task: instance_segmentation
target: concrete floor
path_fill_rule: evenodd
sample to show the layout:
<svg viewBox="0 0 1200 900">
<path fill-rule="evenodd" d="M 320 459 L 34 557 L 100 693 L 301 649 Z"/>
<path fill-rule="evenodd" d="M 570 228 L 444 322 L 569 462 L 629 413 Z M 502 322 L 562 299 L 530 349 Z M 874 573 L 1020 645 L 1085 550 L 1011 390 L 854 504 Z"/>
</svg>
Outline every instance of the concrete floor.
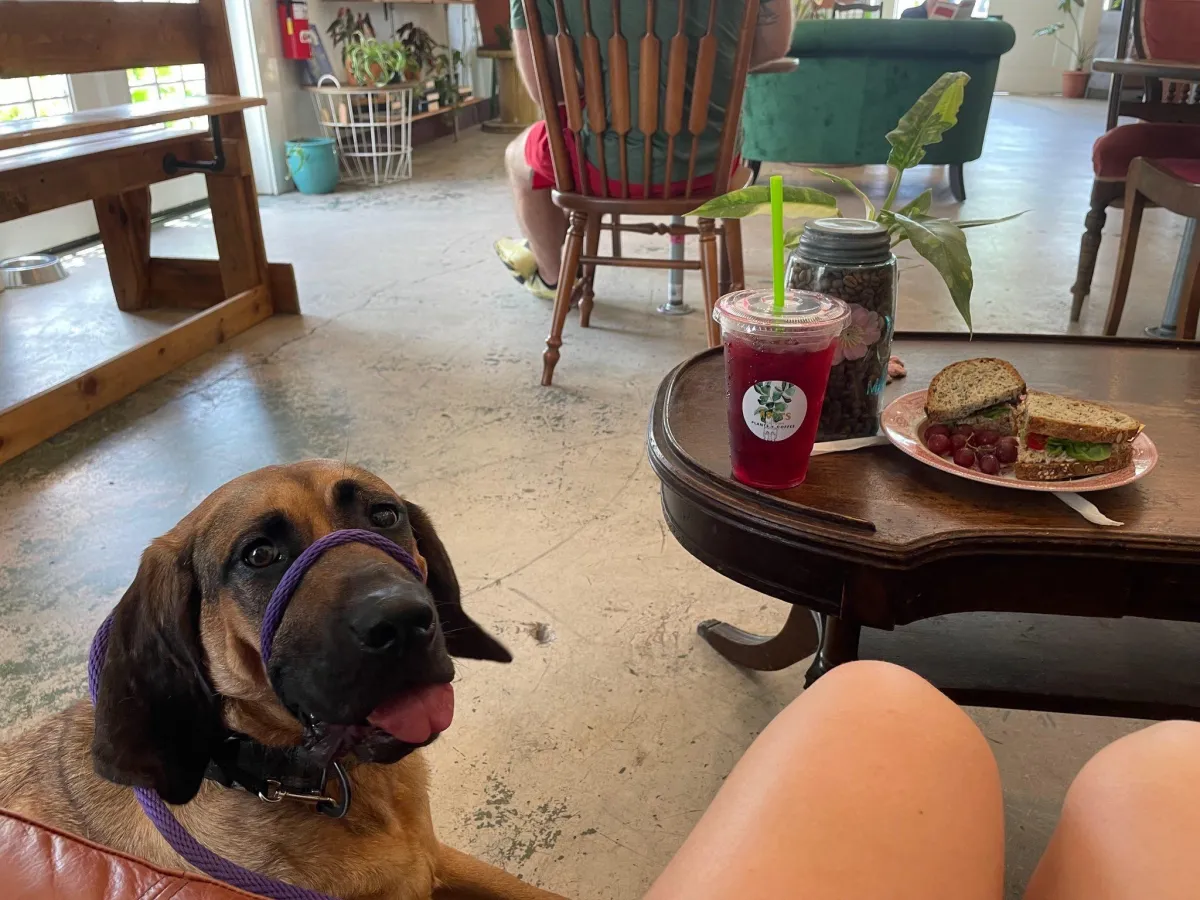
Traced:
<svg viewBox="0 0 1200 900">
<path fill-rule="evenodd" d="M 140 549 L 224 480 L 264 464 L 313 456 L 345 457 L 372 469 L 433 513 L 460 575 L 470 611 L 500 634 L 517 655 L 510 667 L 462 665 L 458 722 L 429 753 L 435 764 L 434 808 L 443 839 L 553 889 L 578 898 L 637 898 L 670 857 L 751 738 L 802 689 L 803 666 L 772 675 L 739 672 L 696 638 L 694 623 L 711 615 L 767 632 L 783 622 L 783 605 L 732 584 L 686 555 L 665 531 L 643 442 L 653 390 L 670 367 L 705 344 L 700 316 L 668 320 L 652 313 L 665 294 L 665 277 L 632 270 L 602 270 L 592 330 L 584 332 L 571 319 L 554 389 L 536 385 L 550 308 L 513 286 L 491 254 L 492 239 L 515 231 L 501 165 L 502 137 L 472 134 L 417 151 L 414 181 L 383 189 L 262 199 L 262 217 L 270 257 L 295 262 L 305 316 L 273 320 L 0 468 L 0 727 L 13 731 L 83 692 L 86 643 L 134 573 Z M 966 167 L 969 199 L 957 212 L 970 218 L 1030 210 L 1020 221 L 970 233 L 976 274 L 976 328 L 985 331 L 1064 331 L 1090 177 L 1089 147 L 1104 125 L 1100 104 L 998 97 L 983 159 Z M 116 313 L 100 256 L 81 253 L 68 280 L 56 286 L 0 295 L 0 405 L 47 386 L 162 324 Z M 971 710 L 997 752 L 1007 792 L 1010 895 L 1017 896 L 1051 830 L 1063 792 L 1089 754 L 1140 723 L 1015 711 Z M 1179 219 L 1149 210 L 1123 332 L 1133 334 L 1159 318 L 1181 230 Z M 916 259 L 905 262 L 899 323 L 902 328 L 961 328 L 944 289 Z M 206 213 L 155 230 L 155 254 L 215 256 Z M 1114 212 L 1081 330 L 1097 332 L 1106 305 L 1121 216 Z M 943 172 L 918 170 L 904 186 L 905 198 L 933 185 L 939 211 L 955 211 Z M 747 240 L 750 281 L 766 279 L 765 222 L 754 221 Z M 853 174 L 876 196 L 887 190 L 882 168 Z M 805 181 L 803 169 L 788 167 L 789 182 Z M 688 280 L 688 299 L 699 303 L 699 285 Z"/>
</svg>

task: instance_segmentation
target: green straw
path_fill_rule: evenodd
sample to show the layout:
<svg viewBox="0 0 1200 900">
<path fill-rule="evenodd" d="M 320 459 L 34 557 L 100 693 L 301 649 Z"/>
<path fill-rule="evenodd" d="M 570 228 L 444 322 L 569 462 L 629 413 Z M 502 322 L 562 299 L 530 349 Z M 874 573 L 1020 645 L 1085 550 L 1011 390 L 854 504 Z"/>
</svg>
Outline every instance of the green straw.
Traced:
<svg viewBox="0 0 1200 900">
<path fill-rule="evenodd" d="M 779 175 L 772 175 L 770 179 L 770 190 L 772 229 L 773 269 L 774 309 L 775 314 L 782 314 L 784 306 L 784 235 L 783 212 L 783 178 Z"/>
</svg>

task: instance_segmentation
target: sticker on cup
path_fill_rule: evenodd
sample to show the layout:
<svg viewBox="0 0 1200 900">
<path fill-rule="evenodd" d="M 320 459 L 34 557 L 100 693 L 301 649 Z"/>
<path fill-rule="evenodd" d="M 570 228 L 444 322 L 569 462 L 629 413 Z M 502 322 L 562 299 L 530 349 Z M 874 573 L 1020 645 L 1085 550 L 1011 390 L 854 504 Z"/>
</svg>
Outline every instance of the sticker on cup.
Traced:
<svg viewBox="0 0 1200 900">
<path fill-rule="evenodd" d="M 785 381 L 765 381 L 752 384 L 743 395 L 742 404 L 743 419 L 752 433 L 765 441 L 776 442 L 785 440 L 793 435 L 804 421 L 808 405 L 806 395 L 795 384 Z"/>
</svg>

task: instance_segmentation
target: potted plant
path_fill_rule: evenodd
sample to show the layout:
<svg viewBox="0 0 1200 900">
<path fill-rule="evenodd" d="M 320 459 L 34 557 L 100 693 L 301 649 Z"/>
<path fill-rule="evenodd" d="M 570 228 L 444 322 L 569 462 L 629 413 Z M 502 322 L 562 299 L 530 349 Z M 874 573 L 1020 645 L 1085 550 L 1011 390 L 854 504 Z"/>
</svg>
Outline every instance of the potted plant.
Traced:
<svg viewBox="0 0 1200 900">
<path fill-rule="evenodd" d="M 460 100 L 458 74 L 459 69 L 463 61 L 462 53 L 458 50 L 449 48 L 442 48 L 435 55 L 431 73 L 435 81 L 435 88 L 439 95 L 439 102 L 444 108 L 455 109 L 461 105 Z"/>
<path fill-rule="evenodd" d="M 943 74 L 916 102 L 886 137 L 892 148 L 887 162 L 893 176 L 887 196 L 878 209 L 864 192 L 846 178 L 818 169 L 810 170 L 854 192 L 864 204 L 864 218 L 884 224 L 891 234 L 893 247 L 906 241 L 939 272 L 963 321 L 971 328 L 970 300 L 973 287 L 971 262 L 963 229 L 1002 222 L 1018 217 L 1021 212 L 999 218 L 954 221 L 929 215 L 933 189 L 927 189 L 897 210 L 893 208 L 903 173 L 923 161 L 926 146 L 942 141 L 942 134 L 955 124 L 969 74 L 959 72 Z M 712 199 L 687 215 L 717 218 L 741 218 L 753 214 L 770 214 L 769 186 L 752 186 Z M 814 218 L 840 215 L 836 198 L 825 192 L 810 188 L 785 187 L 785 216 Z M 799 243 L 800 230 L 788 230 L 784 243 L 792 249 Z"/>
<path fill-rule="evenodd" d="M 405 80 L 417 80 L 427 71 L 434 69 L 438 46 L 428 31 L 409 21 L 396 30 L 396 40 L 402 47 L 406 55 L 406 67 L 403 76 Z"/>
<path fill-rule="evenodd" d="M 1094 45 L 1086 43 L 1083 39 L 1077 16 L 1078 12 L 1084 8 L 1085 0 L 1058 0 L 1057 9 L 1066 14 L 1072 28 L 1074 36 L 1073 43 L 1068 43 L 1058 34 L 1066 28 L 1066 22 L 1052 23 L 1035 31 L 1033 36 L 1052 36 L 1057 42 L 1068 50 L 1072 58 L 1072 69 L 1062 73 L 1062 93 L 1064 98 L 1079 99 L 1085 96 L 1090 73 L 1088 69 L 1094 55 Z"/>
<path fill-rule="evenodd" d="M 343 58 L 350 84 L 371 87 L 381 87 L 399 78 L 405 70 L 407 63 L 406 53 L 398 41 L 381 42 L 372 37 L 365 37 L 360 31 L 346 43 L 343 50 Z"/>
</svg>

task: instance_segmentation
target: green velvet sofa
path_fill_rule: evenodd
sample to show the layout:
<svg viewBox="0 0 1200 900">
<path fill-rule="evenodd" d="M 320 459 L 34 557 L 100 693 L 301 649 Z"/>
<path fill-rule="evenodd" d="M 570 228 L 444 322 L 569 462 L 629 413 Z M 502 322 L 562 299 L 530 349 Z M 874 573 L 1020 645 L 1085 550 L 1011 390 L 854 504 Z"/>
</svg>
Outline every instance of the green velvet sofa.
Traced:
<svg viewBox="0 0 1200 900">
<path fill-rule="evenodd" d="M 957 200 L 965 199 L 962 164 L 980 157 L 1001 55 L 1013 47 L 1016 35 L 1011 25 L 996 19 L 953 21 L 853 19 L 805 20 L 796 24 L 789 55 L 799 59 L 799 67 L 792 73 L 752 75 L 748 78 L 743 111 L 744 144 L 742 154 L 755 170 L 762 161 L 832 165 L 885 164 L 890 148 L 885 136 L 920 95 L 945 71 L 964 71 L 971 75 L 957 125 L 926 151 L 925 164 L 950 166 L 951 186 Z"/>
</svg>

